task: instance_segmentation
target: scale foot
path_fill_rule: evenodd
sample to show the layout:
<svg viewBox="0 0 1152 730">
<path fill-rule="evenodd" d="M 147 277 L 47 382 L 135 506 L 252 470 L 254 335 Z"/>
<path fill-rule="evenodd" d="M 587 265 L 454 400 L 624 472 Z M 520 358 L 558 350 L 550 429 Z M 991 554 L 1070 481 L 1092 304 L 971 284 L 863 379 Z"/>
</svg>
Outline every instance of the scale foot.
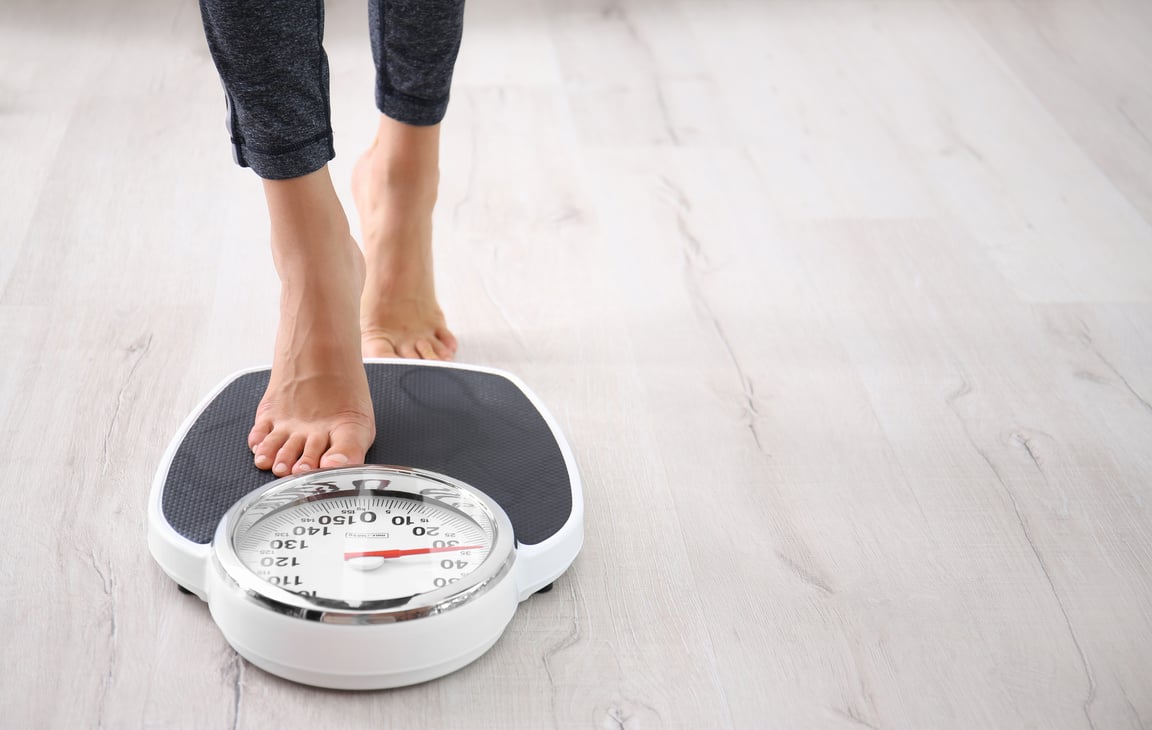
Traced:
<svg viewBox="0 0 1152 730">
<path fill-rule="evenodd" d="M 177 584 L 177 587 L 180 592 L 186 595 L 193 595 L 192 591 L 181 585 Z"/>
<path fill-rule="evenodd" d="M 554 583 L 550 583 L 537 591 L 534 595 L 539 594 L 547 593 L 554 589 Z"/>
</svg>

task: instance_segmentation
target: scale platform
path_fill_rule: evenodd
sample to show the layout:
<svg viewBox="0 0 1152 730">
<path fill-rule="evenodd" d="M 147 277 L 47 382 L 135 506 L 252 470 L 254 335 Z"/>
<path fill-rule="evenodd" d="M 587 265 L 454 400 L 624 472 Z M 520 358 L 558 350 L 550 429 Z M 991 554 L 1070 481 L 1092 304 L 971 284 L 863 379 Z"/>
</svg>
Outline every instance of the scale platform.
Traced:
<svg viewBox="0 0 1152 730">
<path fill-rule="evenodd" d="M 438 362 L 389 359 L 365 361 L 376 417 L 377 435 L 365 463 L 431 471 L 462 481 L 491 497 L 507 514 L 513 528 L 516 557 L 515 583 L 519 601 L 545 589 L 571 565 L 583 543 L 583 509 L 580 479 L 572 452 L 553 418 L 526 385 L 510 373 L 482 367 Z M 246 442 L 256 408 L 268 384 L 270 369 L 262 368 L 239 372 L 222 382 L 186 420 L 166 451 L 153 482 L 149 507 L 149 547 L 160 567 L 183 589 L 207 601 L 205 573 L 218 525 L 228 510 L 248 494 L 278 478 L 255 467 Z"/>
</svg>

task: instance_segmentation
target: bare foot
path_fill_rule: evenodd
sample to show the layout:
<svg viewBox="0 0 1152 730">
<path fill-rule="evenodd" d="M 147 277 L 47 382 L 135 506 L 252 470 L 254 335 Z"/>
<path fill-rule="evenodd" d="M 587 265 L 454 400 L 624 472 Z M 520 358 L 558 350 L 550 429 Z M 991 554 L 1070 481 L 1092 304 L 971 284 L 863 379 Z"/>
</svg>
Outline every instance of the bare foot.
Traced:
<svg viewBox="0 0 1152 730">
<path fill-rule="evenodd" d="M 348 229 L 347 223 L 325 168 L 309 176 L 282 181 L 264 181 L 271 221 L 274 259 L 281 281 L 280 317 L 270 383 L 257 409 L 254 427 L 247 438 L 257 467 L 281 476 L 320 468 L 362 463 L 375 435 L 375 421 L 359 344 L 358 305 L 365 274 L 363 258 Z"/>
<path fill-rule="evenodd" d="M 359 214 L 367 264 L 367 275 L 360 306 L 361 348 L 364 357 L 395 357 L 452 360 L 458 347 L 456 337 L 449 331 L 435 295 L 432 250 L 432 211 L 436 201 L 438 182 L 439 127 L 413 127 L 382 117 L 376 140 L 358 161 L 353 171 L 352 190 Z"/>
</svg>

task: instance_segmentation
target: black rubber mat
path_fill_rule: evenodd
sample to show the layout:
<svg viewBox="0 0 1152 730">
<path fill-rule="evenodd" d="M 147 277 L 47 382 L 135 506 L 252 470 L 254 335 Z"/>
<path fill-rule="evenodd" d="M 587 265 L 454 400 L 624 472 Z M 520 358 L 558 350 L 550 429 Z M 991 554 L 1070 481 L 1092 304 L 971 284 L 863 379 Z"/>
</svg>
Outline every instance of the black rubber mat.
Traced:
<svg viewBox="0 0 1152 730">
<path fill-rule="evenodd" d="M 420 468 L 445 474 L 484 491 L 507 511 L 520 544 L 537 544 L 557 532 L 567 520 L 573 506 L 567 466 L 554 436 L 539 412 L 516 385 L 502 376 L 459 369 L 403 363 L 370 363 L 366 367 L 377 420 L 377 438 L 366 459 L 367 463 Z M 164 517 L 177 532 L 195 543 L 208 544 L 223 514 L 244 495 L 277 477 L 255 468 L 246 440 L 256 408 L 269 380 L 269 370 L 243 375 L 224 388 L 199 417 L 172 458 L 161 499 Z"/>
</svg>

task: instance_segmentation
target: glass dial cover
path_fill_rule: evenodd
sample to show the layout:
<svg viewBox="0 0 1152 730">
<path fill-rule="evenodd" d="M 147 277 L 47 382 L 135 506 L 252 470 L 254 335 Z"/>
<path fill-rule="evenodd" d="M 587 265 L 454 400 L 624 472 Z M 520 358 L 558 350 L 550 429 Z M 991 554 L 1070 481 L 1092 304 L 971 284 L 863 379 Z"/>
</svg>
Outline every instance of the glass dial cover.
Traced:
<svg viewBox="0 0 1152 730">
<path fill-rule="evenodd" d="M 307 618 L 335 622 L 396 621 L 442 612 L 474 598 L 492 581 L 507 574 L 514 556 L 511 524 L 502 509 L 482 492 L 449 477 L 421 470 L 395 467 L 365 466 L 315 471 L 278 480 L 246 496 L 224 516 L 213 547 L 218 565 L 231 582 L 268 607 Z"/>
</svg>

